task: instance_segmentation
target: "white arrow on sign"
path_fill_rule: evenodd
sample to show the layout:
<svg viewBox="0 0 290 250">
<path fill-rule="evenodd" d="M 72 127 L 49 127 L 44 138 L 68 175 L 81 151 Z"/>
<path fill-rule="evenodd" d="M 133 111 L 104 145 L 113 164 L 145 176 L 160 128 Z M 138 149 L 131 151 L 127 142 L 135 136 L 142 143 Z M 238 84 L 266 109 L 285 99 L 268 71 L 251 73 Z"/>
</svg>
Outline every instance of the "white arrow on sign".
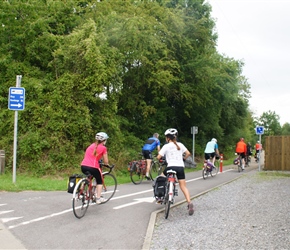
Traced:
<svg viewBox="0 0 290 250">
<path fill-rule="evenodd" d="M 112 208 L 114 209 L 119 209 L 133 205 L 140 204 L 138 203 L 146 202 L 151 203 L 155 201 L 154 197 L 149 197 L 145 198 L 133 199 L 136 201 L 129 203 L 119 206 Z"/>
<path fill-rule="evenodd" d="M 14 106 L 19 108 L 23 106 L 19 103 L 17 104 L 12 104 L 9 106 Z"/>
</svg>

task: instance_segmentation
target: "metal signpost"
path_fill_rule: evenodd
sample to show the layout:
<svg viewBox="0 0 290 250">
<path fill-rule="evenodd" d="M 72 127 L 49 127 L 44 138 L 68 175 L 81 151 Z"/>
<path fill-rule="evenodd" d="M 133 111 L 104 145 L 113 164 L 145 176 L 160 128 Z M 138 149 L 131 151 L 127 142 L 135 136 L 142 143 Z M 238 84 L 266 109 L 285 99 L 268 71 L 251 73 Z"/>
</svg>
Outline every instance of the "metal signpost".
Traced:
<svg viewBox="0 0 290 250">
<path fill-rule="evenodd" d="M 194 126 L 192 127 L 191 128 L 191 134 L 193 135 L 193 139 L 192 154 L 193 162 L 195 162 L 194 158 L 195 160 L 195 149 L 194 151 L 195 147 L 195 134 L 199 133 L 198 132 L 198 127 Z"/>
<path fill-rule="evenodd" d="M 17 139 L 18 119 L 18 111 L 24 110 L 25 104 L 25 89 L 20 87 L 21 83 L 22 75 L 17 75 L 16 78 L 16 87 L 11 87 L 9 88 L 8 109 L 10 110 L 14 110 L 15 112 L 14 127 L 14 136 L 13 157 L 13 183 L 17 182 L 16 181 L 16 163 L 17 143 Z"/>
<path fill-rule="evenodd" d="M 261 156 L 261 135 L 264 134 L 264 127 L 262 126 L 257 126 L 255 129 L 257 135 L 259 135 L 259 149 L 260 147 L 259 152 L 259 170 L 260 172 L 261 164 L 261 160 L 260 162 Z"/>
</svg>

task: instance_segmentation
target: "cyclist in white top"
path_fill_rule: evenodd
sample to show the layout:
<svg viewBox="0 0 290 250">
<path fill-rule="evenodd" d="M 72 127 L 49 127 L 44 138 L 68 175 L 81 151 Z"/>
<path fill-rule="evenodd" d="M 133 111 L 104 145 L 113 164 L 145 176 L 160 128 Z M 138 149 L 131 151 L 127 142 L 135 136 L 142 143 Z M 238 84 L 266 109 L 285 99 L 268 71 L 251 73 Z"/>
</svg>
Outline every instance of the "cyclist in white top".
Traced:
<svg viewBox="0 0 290 250">
<path fill-rule="evenodd" d="M 211 162 L 214 165 L 215 160 L 218 155 L 219 157 L 219 152 L 218 148 L 217 139 L 213 138 L 212 139 L 212 140 L 207 143 L 204 153 L 205 160 L 207 161 L 211 159 L 212 159 Z"/>
<path fill-rule="evenodd" d="M 189 215 L 192 215 L 194 211 L 193 208 L 193 204 L 191 203 L 190 194 L 186 186 L 184 168 L 184 163 L 183 159 L 186 159 L 189 155 L 190 157 L 190 153 L 185 146 L 181 143 L 176 141 L 176 138 L 178 133 L 176 129 L 170 128 L 172 129 L 167 129 L 165 132 L 166 140 L 167 144 L 164 145 L 159 152 L 157 157 L 159 161 L 162 157 L 165 157 L 168 164 L 166 169 L 162 172 L 166 176 L 168 170 L 172 169 L 172 170 L 176 171 L 176 176 L 178 180 L 180 188 L 182 191 L 188 203 L 188 209 Z M 185 153 L 185 156 L 182 155 Z"/>
</svg>

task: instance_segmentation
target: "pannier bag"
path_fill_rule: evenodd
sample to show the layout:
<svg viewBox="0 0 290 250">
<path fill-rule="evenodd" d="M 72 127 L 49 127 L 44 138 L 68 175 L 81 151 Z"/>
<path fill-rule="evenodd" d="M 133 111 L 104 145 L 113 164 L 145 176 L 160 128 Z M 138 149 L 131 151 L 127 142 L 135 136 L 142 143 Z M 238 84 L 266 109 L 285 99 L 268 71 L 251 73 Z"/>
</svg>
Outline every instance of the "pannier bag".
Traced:
<svg viewBox="0 0 290 250">
<path fill-rule="evenodd" d="M 75 174 L 69 177 L 69 178 L 67 190 L 68 193 L 73 193 L 75 187 L 79 180 L 80 181 L 83 177 L 83 176 L 79 174 Z"/>
<path fill-rule="evenodd" d="M 233 163 L 234 165 L 238 165 L 239 163 L 239 155 L 238 157 L 234 159 Z"/>
<path fill-rule="evenodd" d="M 156 198 L 161 198 L 165 196 L 166 182 L 166 177 L 164 176 L 157 176 L 153 184 L 153 190 L 155 199 Z"/>
</svg>

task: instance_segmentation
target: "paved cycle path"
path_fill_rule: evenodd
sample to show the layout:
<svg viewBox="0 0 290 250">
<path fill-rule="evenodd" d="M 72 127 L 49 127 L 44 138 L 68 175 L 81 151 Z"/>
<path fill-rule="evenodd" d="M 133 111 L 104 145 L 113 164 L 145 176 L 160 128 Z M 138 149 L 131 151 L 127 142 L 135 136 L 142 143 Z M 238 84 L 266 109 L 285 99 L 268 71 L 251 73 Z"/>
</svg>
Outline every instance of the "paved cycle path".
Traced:
<svg viewBox="0 0 290 250">
<path fill-rule="evenodd" d="M 71 195 L 64 192 L 36 192 L 28 191 L 17 193 L 0 192 L 0 222 L 0 249 L 84 249 L 82 248 L 91 249 L 142 249 L 144 243 L 144 239 L 148 239 L 146 232 L 152 225 L 152 215 L 162 208 L 162 206 L 154 203 L 152 186 L 150 181 L 145 181 L 139 185 L 135 185 L 131 183 L 119 185 L 117 192 L 111 201 L 106 204 L 98 206 L 90 206 L 85 217 L 79 220 L 74 217 L 71 207 Z M 232 165 L 224 168 L 224 172 L 213 178 L 211 176 L 206 180 L 202 180 L 201 171 L 194 172 L 186 174 L 187 186 L 193 198 L 205 191 L 234 179 L 243 174 L 237 172 L 237 167 Z M 176 204 L 184 202 L 184 196 L 179 189 L 179 195 L 176 200 Z M 256 168 L 258 164 L 254 164 L 243 173 L 247 173 L 252 168 Z"/>
</svg>

